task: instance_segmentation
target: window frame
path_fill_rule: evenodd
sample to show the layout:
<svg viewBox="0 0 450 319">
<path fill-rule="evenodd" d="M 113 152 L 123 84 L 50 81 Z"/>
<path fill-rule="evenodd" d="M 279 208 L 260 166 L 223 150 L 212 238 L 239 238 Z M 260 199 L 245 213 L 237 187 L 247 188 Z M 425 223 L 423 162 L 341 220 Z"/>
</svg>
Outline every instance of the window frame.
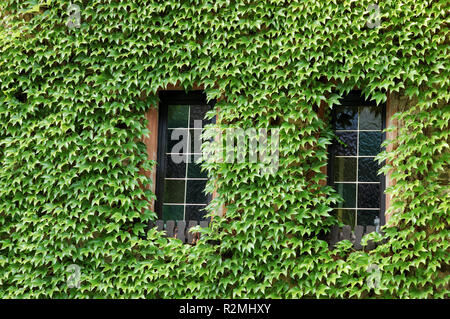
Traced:
<svg viewBox="0 0 450 319">
<path fill-rule="evenodd" d="M 367 99 L 362 95 L 362 91 L 358 90 L 353 90 L 340 100 L 340 105 L 333 106 L 331 113 L 331 127 L 334 133 L 336 130 L 336 112 L 338 108 L 345 106 L 366 106 L 381 107 L 381 116 L 382 124 L 381 128 L 382 138 L 382 144 L 386 139 L 386 113 L 387 107 L 386 103 L 377 104 L 376 101 Z M 386 224 L 386 218 L 385 214 L 386 210 L 386 196 L 385 192 L 386 186 L 386 174 L 379 174 L 380 190 L 380 203 L 379 216 L 380 222 L 379 227 L 380 227 Z M 334 162 L 336 150 L 336 144 L 332 143 L 328 148 L 327 175 L 327 185 L 332 186 L 335 190 L 334 173 Z M 382 146 L 380 148 L 380 152 L 384 151 L 386 147 Z M 386 164 L 384 160 L 379 166 L 383 166 Z M 357 208 L 355 208 L 356 212 L 357 215 Z"/>
<path fill-rule="evenodd" d="M 163 212 L 164 184 L 165 175 L 167 167 L 165 150 L 167 145 L 167 131 L 168 109 L 168 105 L 195 105 L 202 104 L 209 105 L 212 111 L 215 104 L 215 100 L 209 101 L 208 103 L 206 93 L 202 90 L 193 90 L 187 92 L 183 90 L 168 90 L 159 92 L 158 123 L 157 152 L 156 178 L 155 193 L 156 197 L 154 209 L 159 219 L 163 219 L 162 210 Z M 212 200 L 212 194 L 207 194 L 207 204 Z"/>
</svg>

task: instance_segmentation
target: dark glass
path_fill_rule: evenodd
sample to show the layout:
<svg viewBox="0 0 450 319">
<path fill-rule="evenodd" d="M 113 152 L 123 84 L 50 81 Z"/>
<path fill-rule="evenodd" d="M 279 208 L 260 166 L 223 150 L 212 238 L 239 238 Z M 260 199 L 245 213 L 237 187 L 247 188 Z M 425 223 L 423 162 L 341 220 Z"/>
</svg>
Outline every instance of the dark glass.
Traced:
<svg viewBox="0 0 450 319">
<path fill-rule="evenodd" d="M 186 220 L 195 220 L 197 221 L 204 220 L 207 213 L 207 212 L 205 209 L 206 205 L 187 205 L 186 208 Z"/>
<path fill-rule="evenodd" d="M 357 128 L 358 115 L 357 108 L 355 107 L 348 106 L 344 107 L 340 107 L 338 106 L 336 117 L 336 129 L 339 130 L 356 130 Z"/>
<path fill-rule="evenodd" d="M 200 153 L 202 152 L 201 148 L 202 142 L 201 134 L 202 136 L 202 130 L 200 129 L 191 129 L 189 130 L 190 134 L 189 138 L 190 140 L 190 147 L 189 152 L 192 153 Z"/>
<path fill-rule="evenodd" d="M 196 163 L 195 158 L 197 156 L 191 155 L 190 156 L 190 162 L 188 165 L 188 178 L 207 178 L 207 172 L 201 170 L 201 163 Z"/>
<path fill-rule="evenodd" d="M 201 120 L 202 122 L 202 127 L 212 122 L 210 121 L 212 120 L 207 120 L 205 119 L 206 113 L 210 110 L 210 106 L 208 105 L 191 105 L 190 110 L 190 127 L 193 128 L 195 123 L 194 121 L 197 120 Z"/>
<path fill-rule="evenodd" d="M 357 215 L 357 224 L 363 226 L 376 226 L 375 224 L 375 220 L 379 215 L 379 210 L 358 210 Z"/>
<path fill-rule="evenodd" d="M 337 141 L 335 141 L 336 149 L 335 155 L 340 156 L 356 156 L 357 150 L 356 146 L 357 144 L 357 132 L 336 132 Z M 339 140 L 344 143 L 346 144 L 340 144 Z"/>
<path fill-rule="evenodd" d="M 338 207 L 351 208 L 357 207 L 356 206 L 356 184 L 347 184 L 337 183 L 339 184 L 335 184 L 336 189 L 339 194 L 343 197 L 344 201 L 344 203 L 340 203 Z"/>
<path fill-rule="evenodd" d="M 163 205 L 162 217 L 164 221 L 171 220 L 183 220 L 184 218 L 184 205 Z"/>
<path fill-rule="evenodd" d="M 382 132 L 359 132 L 359 155 L 362 156 L 376 156 L 379 152 L 380 154 L 380 148 L 382 136 Z"/>
<path fill-rule="evenodd" d="M 175 130 L 169 129 L 167 132 L 167 146 L 166 153 L 177 153 L 179 154 L 188 152 L 188 130 L 180 129 Z"/>
<path fill-rule="evenodd" d="M 184 203 L 185 184 L 185 180 L 167 180 L 166 178 L 164 186 L 164 202 L 167 203 Z"/>
<path fill-rule="evenodd" d="M 167 128 L 187 128 L 188 126 L 189 112 L 189 106 L 187 105 L 170 105 L 169 104 L 168 109 Z"/>
<path fill-rule="evenodd" d="M 378 184 L 358 184 L 358 207 L 365 208 L 379 208 L 380 206 L 380 184 L 376 183 Z"/>
<path fill-rule="evenodd" d="M 206 184 L 207 180 L 188 180 L 187 183 L 187 190 L 186 203 L 199 204 L 206 204 L 207 202 L 207 197 L 204 191 Z"/>
<path fill-rule="evenodd" d="M 167 165 L 166 170 L 166 177 L 169 178 L 184 178 L 186 175 L 187 155 L 180 156 L 178 155 L 166 155 L 166 161 Z M 181 159 L 182 160 L 180 163 L 176 163 Z"/>
<path fill-rule="evenodd" d="M 334 180 L 335 182 L 344 181 L 351 182 L 356 181 L 356 166 L 357 160 L 356 158 L 346 157 L 337 157 L 335 158 L 334 159 Z"/>
<path fill-rule="evenodd" d="M 363 182 L 376 182 L 380 179 L 377 173 L 380 167 L 377 163 L 379 162 L 373 159 L 375 158 L 371 157 L 369 158 L 359 158 L 358 161 L 358 181 Z"/>
<path fill-rule="evenodd" d="M 362 130 L 380 130 L 382 129 L 382 125 L 381 108 L 373 107 L 365 106 L 367 107 L 360 107 L 359 110 L 360 114 L 359 115 L 359 129 Z"/>
<path fill-rule="evenodd" d="M 353 229 L 355 225 L 356 214 L 356 210 L 350 209 L 335 209 L 333 214 L 337 217 L 337 219 L 346 225 L 350 225 Z"/>
</svg>

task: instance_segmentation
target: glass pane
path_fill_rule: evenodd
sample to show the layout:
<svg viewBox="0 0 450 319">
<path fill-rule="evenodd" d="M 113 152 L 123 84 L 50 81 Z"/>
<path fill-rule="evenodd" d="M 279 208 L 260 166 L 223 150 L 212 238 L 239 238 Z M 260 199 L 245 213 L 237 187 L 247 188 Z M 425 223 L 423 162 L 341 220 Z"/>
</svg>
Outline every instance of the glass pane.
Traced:
<svg viewBox="0 0 450 319">
<path fill-rule="evenodd" d="M 195 220 L 199 221 L 200 220 L 204 220 L 207 213 L 207 212 L 205 209 L 206 205 L 187 205 L 186 208 L 186 220 Z"/>
<path fill-rule="evenodd" d="M 187 155 L 179 156 L 181 155 L 166 155 L 166 161 L 167 165 L 166 170 L 166 177 L 169 178 L 184 178 L 186 175 L 186 167 Z"/>
<path fill-rule="evenodd" d="M 334 180 L 335 182 L 344 181 L 356 181 L 356 163 L 357 159 L 355 158 L 346 158 L 338 157 L 334 159 Z"/>
<path fill-rule="evenodd" d="M 360 107 L 359 128 L 361 130 L 381 130 L 382 128 L 381 108 L 371 107 Z"/>
<path fill-rule="evenodd" d="M 169 153 L 187 153 L 188 151 L 188 130 L 186 129 L 169 129 L 167 132 L 167 147 L 166 152 Z"/>
<path fill-rule="evenodd" d="M 358 169 L 358 181 L 363 182 L 378 182 L 380 178 L 377 174 L 378 171 L 380 167 L 377 163 L 379 162 L 373 159 L 375 158 L 372 157 L 368 158 L 359 158 Z"/>
<path fill-rule="evenodd" d="M 338 218 L 337 219 L 346 225 L 350 225 L 353 229 L 354 228 L 356 220 L 356 210 L 348 209 L 335 209 L 334 211 L 334 215 Z"/>
<path fill-rule="evenodd" d="M 343 184 L 335 184 L 336 189 L 339 194 L 343 197 L 344 201 L 344 203 L 340 203 L 338 207 L 351 208 L 357 207 L 356 206 L 356 184 L 350 183 L 352 184 L 348 184 L 347 183 Z"/>
<path fill-rule="evenodd" d="M 165 180 L 164 191 L 164 202 L 167 203 L 184 203 L 185 184 L 185 180 Z"/>
<path fill-rule="evenodd" d="M 336 120 L 336 129 L 339 130 L 356 130 L 357 128 L 357 117 L 358 113 L 356 107 L 338 107 L 337 111 Z"/>
<path fill-rule="evenodd" d="M 376 183 L 378 184 L 358 184 L 358 207 L 365 208 L 379 208 L 380 206 L 380 184 Z"/>
<path fill-rule="evenodd" d="M 357 133 L 358 132 L 336 132 L 336 136 L 338 140 L 335 143 L 336 147 L 336 151 L 335 155 L 340 156 L 356 156 Z M 344 144 L 340 143 L 339 141 L 343 142 Z"/>
<path fill-rule="evenodd" d="M 167 127 L 170 128 L 187 128 L 188 126 L 189 110 L 189 106 L 187 105 L 169 105 L 168 108 L 168 118 Z"/>
<path fill-rule="evenodd" d="M 202 137 L 201 139 L 202 130 L 200 129 L 190 129 L 190 137 L 189 135 L 191 145 L 190 146 L 189 152 L 192 153 L 201 153 Z"/>
<path fill-rule="evenodd" d="M 205 116 L 208 111 L 210 110 L 210 106 L 208 105 L 192 105 L 190 108 L 190 127 L 194 127 L 195 122 L 193 121 L 197 120 L 201 120 L 202 121 L 201 125 L 202 127 L 206 125 L 207 124 L 211 123 L 211 120 L 205 120 Z"/>
<path fill-rule="evenodd" d="M 186 203 L 201 204 L 206 204 L 207 202 L 207 197 L 204 191 L 206 184 L 207 180 L 188 180 L 187 182 L 187 186 Z"/>
<path fill-rule="evenodd" d="M 189 164 L 188 165 L 188 178 L 207 178 L 207 172 L 205 171 L 201 171 L 201 163 L 195 163 L 195 156 L 193 155 L 190 156 L 191 159 Z"/>
<path fill-rule="evenodd" d="M 357 223 L 358 225 L 367 226 L 376 226 L 375 224 L 375 220 L 379 215 L 379 210 L 358 210 L 357 215 Z"/>
<path fill-rule="evenodd" d="M 184 205 L 163 205 L 163 208 L 162 217 L 164 221 L 171 220 L 183 220 L 184 218 Z"/>
<path fill-rule="evenodd" d="M 380 149 L 382 134 L 381 132 L 359 132 L 359 155 L 362 156 L 376 156 L 379 152 L 380 154 Z"/>
</svg>

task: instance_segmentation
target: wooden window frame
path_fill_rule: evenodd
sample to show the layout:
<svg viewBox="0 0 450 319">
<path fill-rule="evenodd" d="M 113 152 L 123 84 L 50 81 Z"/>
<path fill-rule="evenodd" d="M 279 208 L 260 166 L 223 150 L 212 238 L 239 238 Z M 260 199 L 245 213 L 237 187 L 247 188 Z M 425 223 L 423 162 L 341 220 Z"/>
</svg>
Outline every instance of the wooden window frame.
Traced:
<svg viewBox="0 0 450 319">
<path fill-rule="evenodd" d="M 156 158 L 157 162 L 155 178 L 155 190 L 156 199 L 154 205 L 154 209 L 157 214 L 159 219 L 162 219 L 162 212 L 164 192 L 164 181 L 166 169 L 166 158 L 165 153 L 167 137 L 167 117 L 168 105 L 181 105 L 202 104 L 209 105 L 212 110 L 215 104 L 215 100 L 207 102 L 207 96 L 203 90 L 194 90 L 186 92 L 181 90 L 169 90 L 167 91 L 160 91 L 159 94 L 158 123 L 156 146 L 157 152 Z M 212 200 L 212 195 L 208 194 L 207 201 L 208 203 Z"/>
<path fill-rule="evenodd" d="M 331 122 L 333 130 L 335 132 L 336 112 L 336 107 L 338 108 L 342 105 L 351 106 L 358 106 L 358 103 L 362 104 L 365 106 L 377 106 L 375 101 L 365 99 L 360 90 L 353 90 L 348 95 L 343 98 L 341 105 L 339 105 L 332 109 L 331 114 Z M 378 215 L 380 222 L 380 227 L 386 224 L 387 220 L 386 216 L 387 202 L 386 194 L 385 193 L 387 178 L 384 174 L 380 174 L 379 178 L 380 186 L 380 206 Z M 327 184 L 333 187 L 335 186 L 334 179 L 334 167 L 335 149 L 333 144 L 328 147 L 327 176 Z M 382 119 L 382 125 L 381 129 L 382 135 L 382 142 L 386 140 L 386 135 L 385 130 L 387 122 L 386 123 L 388 103 L 383 103 L 379 105 L 377 105 L 382 107 L 381 113 Z M 383 166 L 386 164 L 384 160 L 380 165 Z M 384 151 L 385 147 L 381 147 L 380 151 Z M 357 208 L 355 208 L 356 212 L 357 215 Z"/>
</svg>

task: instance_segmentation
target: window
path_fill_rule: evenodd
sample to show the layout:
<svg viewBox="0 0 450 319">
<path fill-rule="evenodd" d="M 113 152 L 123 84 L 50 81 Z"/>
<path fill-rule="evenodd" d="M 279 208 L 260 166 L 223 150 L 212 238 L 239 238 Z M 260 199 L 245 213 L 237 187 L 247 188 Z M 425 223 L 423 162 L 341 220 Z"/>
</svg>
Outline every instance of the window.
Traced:
<svg viewBox="0 0 450 319">
<path fill-rule="evenodd" d="M 156 191 L 157 199 L 155 207 L 159 217 L 164 220 L 193 220 L 200 221 L 205 219 L 206 212 L 204 209 L 210 200 L 204 191 L 207 180 L 207 174 L 201 171 L 201 164 L 196 163 L 201 156 L 201 135 L 202 127 L 212 122 L 205 119 L 205 115 L 212 107 L 214 103 L 206 104 L 206 95 L 200 91 L 192 91 L 188 93 L 181 91 L 165 91 L 160 93 L 160 98 L 158 132 L 158 158 Z"/>
<path fill-rule="evenodd" d="M 384 195 L 385 177 L 377 174 L 380 167 L 374 158 L 381 150 L 381 144 L 385 137 L 382 131 L 385 127 L 385 105 L 377 105 L 372 101 L 366 101 L 360 92 L 352 92 L 341 101 L 341 105 L 335 107 L 332 116 L 332 123 L 336 138 L 330 148 L 330 155 L 328 169 L 329 182 L 343 198 L 344 202 L 339 204 L 333 212 L 343 223 L 353 227 L 357 225 L 366 226 L 379 226 L 384 224 L 385 199 Z"/>
</svg>

